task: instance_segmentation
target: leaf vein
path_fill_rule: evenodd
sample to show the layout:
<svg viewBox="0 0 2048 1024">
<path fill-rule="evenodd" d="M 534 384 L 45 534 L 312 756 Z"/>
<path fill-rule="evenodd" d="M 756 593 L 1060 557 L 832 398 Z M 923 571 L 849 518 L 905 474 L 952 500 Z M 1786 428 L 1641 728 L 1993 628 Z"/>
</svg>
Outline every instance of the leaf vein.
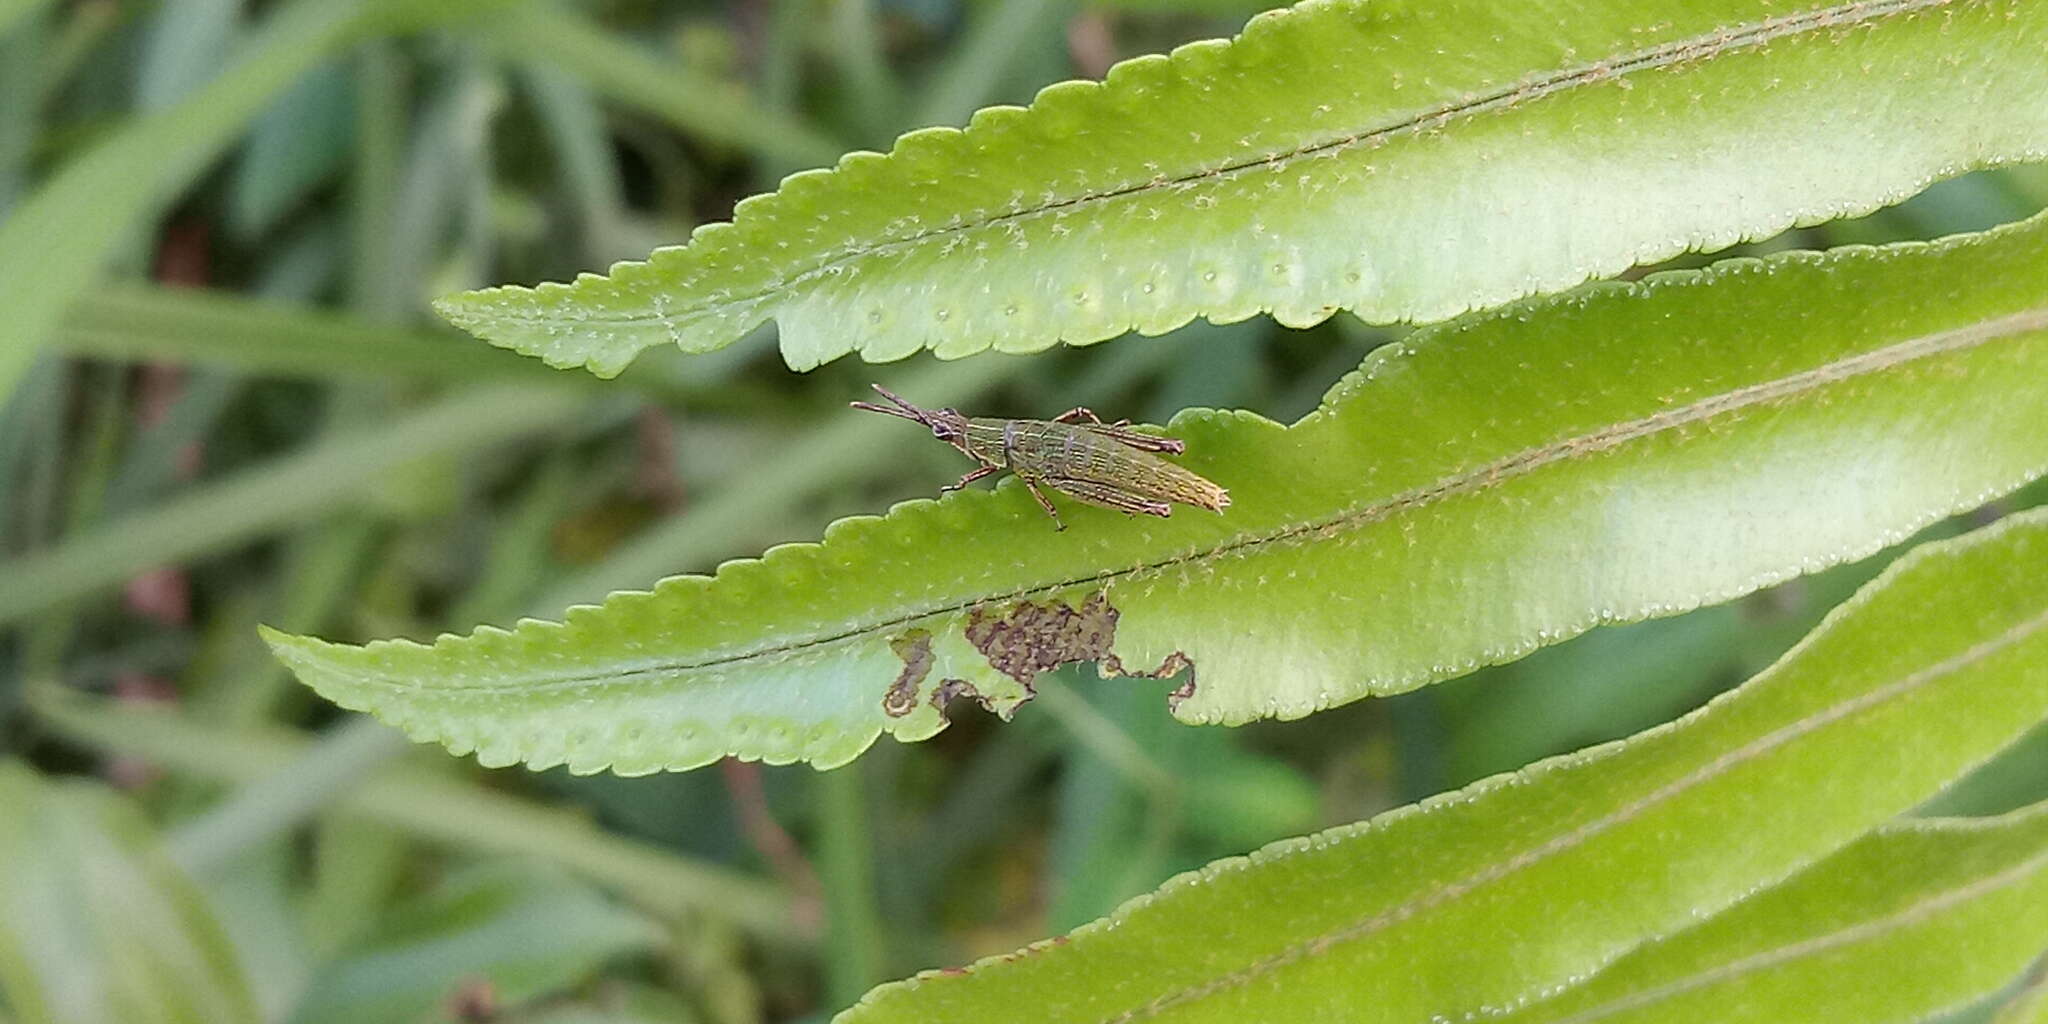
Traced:
<svg viewBox="0 0 2048 1024">
<path fill-rule="evenodd" d="M 1319 519 L 1150 562 L 927 607 L 831 633 L 690 659 L 654 659 L 620 662 L 558 674 L 536 674 L 499 682 L 466 684 L 466 692 L 539 691 L 604 684 L 615 686 L 659 684 L 673 674 L 733 665 L 759 659 L 794 656 L 883 631 L 889 631 L 986 606 L 1096 586 L 1261 548 L 1359 528 L 1457 495 L 1479 492 L 1555 464 L 1589 456 L 1719 415 L 1791 398 L 1818 388 L 2017 335 L 2048 329 L 2048 307 L 2041 307 L 1912 338 L 1786 376 L 1738 388 L 1663 411 L 1528 449 L 1415 489 Z M 402 692 L 426 688 L 398 674 L 354 673 L 359 680 Z M 413 645 L 411 641 L 379 641 L 383 644 Z M 536 623 L 543 628 L 562 628 L 555 623 Z"/>
<path fill-rule="evenodd" d="M 2042 853 L 2003 871 L 1933 895 L 1905 907 L 1890 915 L 1725 963 L 1691 976 L 1606 1003 L 1558 1020 L 1555 1024 L 1582 1024 L 1655 1003 L 1698 989 L 1890 933 L 1922 922 L 1944 910 L 2019 883 L 2048 866 L 2048 853 Z"/>
<path fill-rule="evenodd" d="M 1075 208 L 1195 185 L 1207 179 L 1224 180 L 1249 171 L 1284 169 L 1303 159 L 1333 156 L 1354 148 L 1376 148 L 1400 136 L 1437 129 L 1453 121 L 1514 108 L 1581 86 L 1765 45 L 1784 38 L 1835 28 L 1851 27 L 1953 5 L 1960 0 L 1861 0 L 1762 20 L 1670 42 L 1613 58 L 1564 68 L 1421 111 L 1383 125 L 1344 132 L 1283 151 L 1079 195 L 947 225 L 872 244 L 847 246 L 826 254 L 811 265 L 749 292 L 716 294 L 712 300 L 677 313 L 659 309 L 653 314 L 604 309 L 581 310 L 578 320 L 621 327 L 680 326 L 730 309 L 755 305 L 781 291 L 842 271 L 845 264 L 874 255 L 914 247 L 931 239 L 1053 215 L 1062 216 Z M 494 310 L 491 318 L 525 326 L 555 319 L 545 311 Z"/>
<path fill-rule="evenodd" d="M 1570 850 L 1614 828 L 1624 825 L 1683 793 L 1829 725 L 1874 708 L 1972 666 L 2048 628 L 2047 610 L 1955 655 L 1892 682 L 1802 718 L 1738 747 L 1614 810 L 1513 857 L 1436 888 L 1395 907 L 1305 941 L 1198 986 L 1170 992 L 1130 1011 L 1105 1019 L 1104 1024 L 1126 1024 L 1252 981 L 1322 954 L 1343 943 L 1359 939 L 1412 918 Z"/>
</svg>

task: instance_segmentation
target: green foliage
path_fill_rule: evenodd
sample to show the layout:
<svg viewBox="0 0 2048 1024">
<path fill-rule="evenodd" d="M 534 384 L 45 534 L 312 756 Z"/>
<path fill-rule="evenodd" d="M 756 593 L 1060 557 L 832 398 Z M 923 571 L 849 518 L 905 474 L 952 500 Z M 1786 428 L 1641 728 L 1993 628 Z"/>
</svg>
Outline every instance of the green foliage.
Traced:
<svg viewBox="0 0 2048 1024">
<path fill-rule="evenodd" d="M 74 162 L 0 222 L 0 309 L 7 310 L 10 327 L 0 346 L 0 397 L 8 394 L 71 300 L 87 290 L 111 252 L 139 222 L 195 176 L 273 96 L 353 31 L 367 0 L 301 0 L 277 12 L 230 70 L 180 102 L 139 119 Z"/>
<path fill-rule="evenodd" d="M 2047 960 L 2038 864 L 2048 793 L 2040 631 L 2004 648 L 1971 637 L 2040 611 L 2044 224 L 1891 247 L 2021 221 L 2047 204 L 2042 16 L 2033 0 L 1313 0 L 1234 34 L 1236 0 L 0 0 L 0 1020 L 441 1020 L 474 1005 L 508 1024 L 819 1022 L 879 981 L 972 962 L 1109 914 L 1179 872 L 1200 870 L 1066 945 L 883 989 L 856 1017 L 1149 1006 L 1160 989 L 1258 964 L 1254 984 L 1160 1006 L 1157 1016 L 1295 1019 L 1327 996 L 1330 1016 L 1988 1023 L 2039 1019 Z M 1737 254 L 1884 245 L 1732 262 L 1480 313 L 1417 334 L 1366 327 L 1358 316 L 1286 330 L 1270 318 L 1188 326 L 1161 342 L 952 361 L 921 359 L 882 382 L 932 404 L 1035 417 L 1083 405 L 1168 424 L 1193 444 L 1186 461 L 1237 490 L 1225 517 L 1182 512 L 1165 523 L 1070 507 L 1059 535 L 1012 484 L 859 517 L 948 482 L 958 456 L 899 421 L 847 413 L 870 370 L 784 374 L 771 330 L 698 354 L 661 345 L 614 383 L 429 325 L 429 297 L 501 281 L 543 281 L 693 239 L 611 279 L 494 294 L 597 315 L 673 315 L 593 342 L 619 362 L 659 339 L 716 348 L 763 319 L 785 327 L 786 355 L 1026 350 L 1274 308 L 1290 325 L 1347 304 L 1369 321 L 1439 317 L 1795 226 Z M 770 549 L 711 575 L 574 610 L 566 626 L 527 622 L 433 645 L 288 643 L 326 684 L 512 759 L 637 771 L 729 750 L 827 763 L 882 732 L 909 738 L 941 724 L 939 690 L 1035 711 L 1006 726 L 957 702 L 931 744 L 880 744 L 851 771 L 715 769 L 636 779 L 483 769 L 336 715 L 257 636 L 279 629 L 358 640 L 560 615 L 563 608 Z M 2008 519 L 1963 543 L 1919 552 L 1778 668 L 1700 714 L 1620 745 L 1773 662 L 1912 545 Z M 1196 663 L 1169 681 L 1084 679 L 1091 656 L 1130 674 Z M 1319 943 L 1377 907 L 1414 908 L 1350 942 Z M 1429 796 L 1560 752 L 1585 751 L 1436 800 Z M 2038 808 L 1987 822 L 1896 819 Z M 709 715 L 686 750 L 666 730 Z"/>
<path fill-rule="evenodd" d="M 0 892 L 0 995 L 21 1024 L 102 1024 L 108 1020 L 146 1024 L 256 1024 L 260 1019 L 225 935 L 195 888 L 157 846 L 150 827 L 134 809 L 94 786 L 46 782 L 12 761 L 0 768 Z"/>
<path fill-rule="evenodd" d="M 93 786 L 44 783 L 12 763 L 0 768 L 0 811 L 11 826 L 0 842 L 0 994 L 24 1024 L 100 1024 L 105 1021 L 222 1024 L 263 1020 L 250 1000 L 241 968 L 208 900 L 159 848 L 148 825 L 127 805 Z M 653 921 L 612 904 L 585 883 L 543 866 L 502 862 L 449 877 L 321 969 L 303 993 L 292 993 L 291 1022 L 438 1020 L 448 994 L 484 985 L 494 1005 L 512 1007 L 569 988 L 620 955 L 652 949 L 664 935 Z"/>
<path fill-rule="evenodd" d="M 544 859 L 624 892 L 649 909 L 665 916 L 716 909 L 728 922 L 782 944 L 792 941 L 796 932 L 785 895 L 740 871 L 697 862 L 596 828 L 581 817 L 462 780 L 422 771 L 385 772 L 346 794 L 341 803 L 354 830 L 366 821 L 401 829 L 424 840 L 483 853 Z M 169 713 L 113 709 L 87 698 L 38 697 L 38 715 L 54 731 L 76 744 L 137 757 L 196 778 L 256 786 L 265 779 L 296 774 L 321 753 L 317 746 L 297 737 L 225 730 Z"/>
<path fill-rule="evenodd" d="M 237 167 L 228 222 L 232 230 L 254 237 L 271 228 L 314 187 L 340 169 L 354 140 L 350 131 L 334 129 L 353 123 L 353 84 L 342 65 L 333 62 L 310 70 L 255 121 Z"/>
<path fill-rule="evenodd" d="M 136 96 L 139 107 L 157 110 L 185 97 L 212 78 L 229 52 L 239 27 L 241 5 L 231 0 L 188 0 L 164 5 L 150 18 L 144 34 L 143 51 L 136 68 Z"/>
<path fill-rule="evenodd" d="M 495 1005 L 514 1007 L 588 977 L 609 958 L 655 946 L 660 932 L 655 923 L 614 906 L 584 884 L 546 869 L 498 864 L 451 877 L 386 922 L 355 949 L 330 964 L 314 982 L 292 1017 L 293 1024 L 351 1024 L 362 1021 L 432 1020 L 451 991 L 487 985 Z"/>
<path fill-rule="evenodd" d="M 1508 1022 L 1717 1020 L 1729 1023 L 1912 1020 L 1996 990 L 2022 968 L 2048 938 L 2048 804 L 1994 819 L 1930 819 L 1888 825 L 1784 883 L 1752 897 L 1703 924 L 1635 950 L 1562 996 L 1500 1018 Z"/>
<path fill-rule="evenodd" d="M 1027 1020 L 1462 1020 L 1529 1004 L 1526 1020 L 1582 1020 L 1539 1000 L 1563 990 L 1558 1007 L 1591 1015 L 1671 997 L 1693 1007 L 1741 1005 L 1758 1020 L 1906 1019 L 1997 988 L 2048 940 L 2048 814 L 2036 811 L 1991 826 L 1916 826 L 1873 837 L 1762 896 L 1751 896 L 1930 796 L 2048 714 L 2048 514 L 2029 514 L 1951 542 L 1923 546 L 1842 607 L 1790 655 L 1745 686 L 1674 724 L 1480 783 L 1454 795 L 1207 867 L 1058 942 L 878 989 L 840 1019 L 845 1023 Z M 1640 1019 L 1701 1020 L 1700 1012 L 1661 1008 Z M 1838 1000 L 1844 1014 L 1830 1015 L 1814 999 Z"/>
<path fill-rule="evenodd" d="M 642 108 L 710 141 L 740 145 L 769 159 L 820 162 L 831 159 L 839 147 L 818 132 L 757 104 L 745 89 L 654 58 L 559 5 L 546 3 L 520 5 L 488 24 L 491 41 L 512 56 L 549 68 L 557 68 L 584 79 L 596 90 Z"/>
<path fill-rule="evenodd" d="M 898 506 L 887 518 L 841 521 L 819 546 L 796 546 L 571 611 L 564 624 L 531 621 L 422 645 L 396 640 L 355 648 L 272 634 L 279 655 L 324 696 L 491 763 L 636 773 L 697 765 L 725 756 L 842 764 L 884 731 L 909 741 L 937 732 L 955 679 L 1004 716 L 1029 697 L 1035 673 L 1067 661 L 1100 661 L 1108 674 L 1187 671 L 1175 713 L 1190 723 L 1292 718 L 1367 695 L 1398 692 L 1520 655 L 1603 622 L 1629 621 L 1727 599 L 1806 569 L 1857 557 L 2040 474 L 2048 460 L 2048 219 L 1942 243 L 1749 260 L 1523 304 L 1425 332 L 1375 353 L 1309 417 L 1287 429 L 1247 413 L 1183 413 L 1168 429 L 1188 442 L 1190 466 L 1231 489 L 1236 503 L 1222 516 L 1184 512 L 1164 522 L 1079 510 L 1058 535 L 1017 486 Z"/>
<path fill-rule="evenodd" d="M 883 362 L 929 348 L 944 357 L 1099 341 L 1133 330 L 1158 335 L 1199 315 L 1223 323 L 1269 311 L 1282 324 L 1305 327 L 1345 308 L 1371 322 L 1432 321 L 1695 250 L 1710 250 L 1836 216 L 1866 213 L 1958 171 L 2032 159 L 2048 153 L 2043 47 L 2048 12 L 2028 2 L 1679 0 L 1603 5 L 1328 1 L 1262 14 L 1235 41 L 1206 41 L 1117 65 L 1103 83 L 1069 82 L 1044 90 L 1029 108 L 983 109 L 964 131 L 937 127 L 902 137 L 891 154 L 851 153 L 833 170 L 799 174 L 678 246 L 566 285 L 500 288 L 443 299 L 443 315 L 497 344 L 609 377 L 654 343 L 708 352 L 773 317 L 789 364 L 801 371 L 850 352 Z M 1938 74 L 1927 72 L 1927 53 L 1949 54 Z"/>
<path fill-rule="evenodd" d="M 439 454 L 458 453 L 486 441 L 558 427 L 583 408 L 574 396 L 554 390 L 508 386 L 455 394 L 397 420 L 336 437 L 287 460 L 222 481 L 131 517 L 117 519 L 44 552 L 0 566 L 13 584 L 0 594 L 0 622 L 123 579 L 166 560 L 204 552 L 250 531 L 253 525 L 281 521 L 311 506 L 324 506 L 359 487 L 365 478 Z"/>
<path fill-rule="evenodd" d="M 505 379 L 572 387 L 578 378 L 498 350 L 458 343 L 446 333 L 399 328 L 375 329 L 357 319 L 239 298 L 226 293 L 158 288 L 105 288 L 72 308 L 54 341 L 64 351 L 106 358 L 180 360 L 268 373 L 336 377 L 395 377 L 413 382 L 442 381 L 476 383 Z M 644 376 L 636 372 L 618 383 L 629 388 Z"/>
<path fill-rule="evenodd" d="M 54 0 L 0 0 L 0 34 L 4 34 L 16 27 L 18 23 L 35 14 L 41 9 L 51 6 Z"/>
</svg>

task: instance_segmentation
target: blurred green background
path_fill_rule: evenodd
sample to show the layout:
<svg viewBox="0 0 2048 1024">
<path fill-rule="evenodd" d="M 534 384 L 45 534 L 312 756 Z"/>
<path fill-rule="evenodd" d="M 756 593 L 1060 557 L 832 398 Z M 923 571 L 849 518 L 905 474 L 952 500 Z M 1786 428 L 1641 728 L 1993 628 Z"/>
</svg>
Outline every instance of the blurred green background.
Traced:
<svg viewBox="0 0 2048 1024">
<path fill-rule="evenodd" d="M 1404 697 L 1233 730 L 1185 728 L 1167 718 L 1163 686 L 1063 672 L 1009 725 L 960 703 L 952 729 L 919 746 L 885 742 L 835 773 L 737 764 L 641 780 L 480 769 L 340 713 L 293 684 L 256 641 L 257 622 L 351 641 L 504 624 L 817 535 L 830 520 L 932 493 L 964 469 L 955 453 L 844 409 L 875 379 L 920 402 L 1039 417 L 1076 405 L 1156 422 L 1189 405 L 1241 407 L 1291 421 L 1391 331 L 1340 318 L 1303 332 L 1257 320 L 1033 356 L 784 370 L 769 329 L 710 357 L 653 352 L 615 383 L 553 370 L 440 328 L 425 302 L 449 289 L 565 278 L 675 242 L 790 173 L 1075 76 L 1099 76 L 1114 60 L 1236 30 L 1255 9 L 1233 0 L 618 0 L 594 3 L 163 0 L 0 0 L 0 270 L 0 349 L 36 355 L 0 402 L 0 756 L 44 778 L 95 779 L 140 809 L 109 811 L 197 886 L 265 1020 L 764 1021 L 823 1019 L 877 982 L 1012 949 L 1092 919 L 1176 872 L 1668 720 L 1767 664 L 1884 562 L 1882 557 L 1682 617 L 1597 632 L 1515 663 Z M 1801 230 L 1747 251 L 1931 237 L 2015 220 L 2048 205 L 2048 174 L 2032 168 L 1962 177 L 1876 216 Z M 86 861 L 67 817 L 19 796 L 0 802 L 0 890 Z M 1943 810 L 1989 813 L 2048 795 L 2048 738 L 2036 738 L 1943 797 Z M 15 905 L 0 930 L 48 936 L 97 912 L 117 931 L 133 892 L 43 885 L 42 919 Z M 94 985 L 93 951 L 44 958 L 59 982 Z M 2048 500 L 2040 484 L 1975 518 Z"/>
</svg>

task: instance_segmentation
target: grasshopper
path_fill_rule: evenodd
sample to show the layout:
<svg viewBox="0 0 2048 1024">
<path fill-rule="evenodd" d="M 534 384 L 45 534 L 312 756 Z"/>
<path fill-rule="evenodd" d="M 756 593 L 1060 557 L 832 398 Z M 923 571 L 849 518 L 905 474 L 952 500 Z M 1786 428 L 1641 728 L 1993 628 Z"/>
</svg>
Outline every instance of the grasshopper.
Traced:
<svg viewBox="0 0 2048 1024">
<path fill-rule="evenodd" d="M 1105 424 L 1091 410 L 1079 406 L 1050 420 L 970 418 L 951 408 L 924 409 L 875 384 L 873 389 L 892 405 L 852 402 L 851 407 L 912 420 L 928 427 L 935 436 L 982 465 L 941 491 L 955 490 L 1003 469 L 1014 472 L 1061 531 L 1066 527 L 1040 486 L 1051 488 L 1083 502 L 1127 513 L 1169 517 L 1172 501 L 1219 512 L 1230 504 L 1228 492 L 1214 483 L 1153 453 L 1182 454 L 1185 442 L 1128 430 L 1128 420 Z"/>
</svg>

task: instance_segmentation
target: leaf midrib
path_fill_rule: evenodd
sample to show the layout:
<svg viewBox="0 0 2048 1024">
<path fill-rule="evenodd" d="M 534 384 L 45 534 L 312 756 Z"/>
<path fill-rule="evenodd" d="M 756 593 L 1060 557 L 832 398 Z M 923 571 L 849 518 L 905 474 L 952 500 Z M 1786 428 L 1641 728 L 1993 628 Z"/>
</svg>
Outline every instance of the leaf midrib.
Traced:
<svg viewBox="0 0 2048 1024">
<path fill-rule="evenodd" d="M 2001 871 L 1927 896 L 1885 916 L 1724 963 L 1677 980 L 1554 1020 L 1551 1024 L 1583 1024 L 1662 1001 L 1698 989 L 1886 935 L 1923 922 L 1944 910 L 2015 885 L 2048 867 L 2048 853 L 2042 853 Z"/>
<path fill-rule="evenodd" d="M 1951 6 L 1960 0 L 1860 0 L 1728 27 L 1607 59 L 1575 65 L 1423 110 L 1386 124 L 1333 135 L 1295 148 L 1197 170 L 1042 203 L 927 230 L 873 244 L 842 247 L 806 267 L 753 290 L 693 306 L 679 314 L 667 311 L 668 296 L 657 294 L 654 314 L 590 308 L 579 312 L 578 322 L 628 327 L 679 326 L 734 308 L 749 306 L 868 257 L 921 244 L 930 239 L 1053 214 L 1080 206 L 1225 179 L 1259 168 L 1282 169 L 1299 160 L 1334 155 L 1352 147 L 1378 147 L 1401 135 L 1439 129 L 1454 121 L 1513 108 L 1586 85 L 1695 60 L 1706 60 L 1809 32 L 1873 23 L 1890 17 Z M 558 318 L 545 312 L 492 311 L 490 320 L 518 324 L 548 323 Z"/>
<path fill-rule="evenodd" d="M 1407 920 L 1575 848 L 1612 829 L 1631 822 L 1664 803 L 1731 770 L 1834 723 L 1906 695 L 2004 651 L 2048 627 L 2048 609 L 1967 649 L 1899 679 L 1794 721 L 1730 751 L 1604 815 L 1516 855 L 1415 896 L 1404 903 L 1299 943 L 1198 986 L 1166 993 L 1140 1007 L 1103 1020 L 1103 1024 L 1126 1024 L 1252 981 L 1273 972 L 1320 955 L 1345 942 L 1354 941 Z M 1714 705 L 1694 714 L 1706 714 Z"/>
<path fill-rule="evenodd" d="M 950 602 L 847 628 L 841 631 L 690 660 L 673 659 L 618 663 L 565 675 L 524 675 L 499 682 L 478 682 L 461 686 L 461 693 L 532 692 L 590 686 L 659 685 L 671 675 L 785 656 L 996 604 L 1056 594 L 1086 586 L 1104 586 L 1127 577 L 1195 563 L 1251 549 L 1298 540 L 1322 532 L 1359 528 L 1450 497 L 1484 490 L 1553 465 L 1564 464 L 1715 416 L 1797 396 L 1822 386 L 1903 366 L 1909 363 L 2048 328 L 2048 305 L 1907 339 L 1784 376 L 1711 395 L 1691 403 L 1530 448 L 1431 483 L 1320 518 L 1155 561 Z M 407 692 L 430 689 L 399 674 L 375 674 L 353 668 L 347 673 L 359 682 Z M 370 648 L 389 646 L 425 647 L 409 640 L 372 642 Z M 562 624 L 549 623 L 543 628 L 562 629 Z"/>
</svg>

